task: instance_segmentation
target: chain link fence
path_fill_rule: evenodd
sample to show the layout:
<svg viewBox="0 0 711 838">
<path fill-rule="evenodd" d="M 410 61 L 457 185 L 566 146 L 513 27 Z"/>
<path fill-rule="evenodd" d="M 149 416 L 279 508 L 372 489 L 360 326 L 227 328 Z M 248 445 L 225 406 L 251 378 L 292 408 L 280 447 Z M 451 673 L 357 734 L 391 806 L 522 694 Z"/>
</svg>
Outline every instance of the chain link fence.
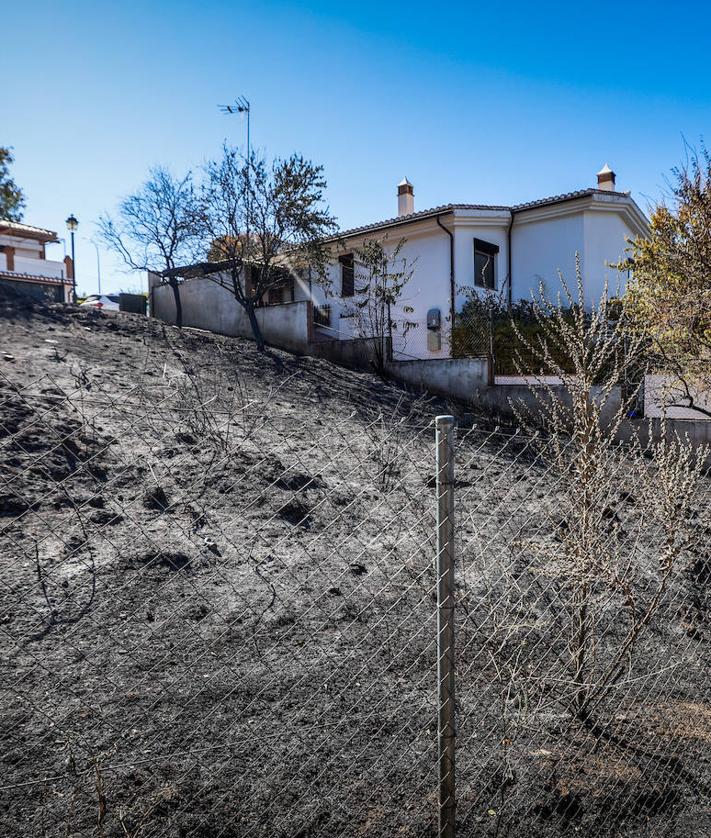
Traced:
<svg viewBox="0 0 711 838">
<path fill-rule="evenodd" d="M 547 836 L 562 835 L 699 836 L 711 833 L 709 618 L 711 570 L 708 484 L 682 450 L 601 449 L 581 477 L 575 440 L 439 422 L 439 447 L 430 405 L 405 395 L 384 409 L 370 406 L 368 392 L 337 420 L 324 413 L 329 371 L 320 386 L 276 365 L 272 378 L 248 385 L 217 350 L 158 353 L 167 338 L 156 331 L 141 364 L 115 382 L 50 345 L 21 365 L 9 354 L 0 377 L 0 541 L 2 561 L 2 834 L 29 836 L 201 836 Z"/>
<path fill-rule="evenodd" d="M 456 529 L 458 592 L 456 615 L 458 835 L 702 836 L 711 830 L 710 781 L 709 587 L 711 563 L 708 482 L 685 483 L 686 449 L 676 443 L 631 451 L 605 445 L 592 446 L 588 461 L 575 440 L 489 436 L 473 431 L 458 445 Z"/>
</svg>

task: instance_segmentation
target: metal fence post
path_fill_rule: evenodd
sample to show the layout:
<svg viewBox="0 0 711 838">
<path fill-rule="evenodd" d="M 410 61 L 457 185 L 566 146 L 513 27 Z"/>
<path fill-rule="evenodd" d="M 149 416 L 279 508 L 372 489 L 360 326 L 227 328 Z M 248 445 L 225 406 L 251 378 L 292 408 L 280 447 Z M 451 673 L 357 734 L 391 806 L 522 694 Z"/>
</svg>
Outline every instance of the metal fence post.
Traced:
<svg viewBox="0 0 711 838">
<path fill-rule="evenodd" d="M 446 415 L 436 417 L 436 442 L 437 538 L 438 672 L 438 741 L 439 763 L 439 838 L 455 838 L 455 745 L 454 608 L 455 604 L 454 589 L 454 417 Z"/>
</svg>

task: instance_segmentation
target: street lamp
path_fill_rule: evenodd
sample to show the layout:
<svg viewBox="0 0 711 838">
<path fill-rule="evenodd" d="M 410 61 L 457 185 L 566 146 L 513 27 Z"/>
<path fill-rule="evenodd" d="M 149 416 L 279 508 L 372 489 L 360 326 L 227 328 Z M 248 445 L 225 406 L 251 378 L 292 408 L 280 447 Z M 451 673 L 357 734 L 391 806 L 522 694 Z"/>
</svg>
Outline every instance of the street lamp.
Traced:
<svg viewBox="0 0 711 838">
<path fill-rule="evenodd" d="M 76 273 L 75 250 L 75 233 L 78 227 L 79 222 L 75 216 L 72 213 L 66 220 L 66 227 L 70 233 L 71 241 L 72 274 L 73 287 L 72 298 L 73 303 L 77 303 L 76 284 Z"/>
</svg>

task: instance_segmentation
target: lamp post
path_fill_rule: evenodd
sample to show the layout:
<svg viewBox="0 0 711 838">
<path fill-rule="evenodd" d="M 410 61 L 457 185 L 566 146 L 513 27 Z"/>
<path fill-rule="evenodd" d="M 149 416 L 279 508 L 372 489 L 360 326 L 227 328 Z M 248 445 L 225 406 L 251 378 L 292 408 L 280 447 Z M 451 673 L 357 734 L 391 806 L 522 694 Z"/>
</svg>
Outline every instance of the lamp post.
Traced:
<svg viewBox="0 0 711 838">
<path fill-rule="evenodd" d="M 70 233 L 71 241 L 72 274 L 72 282 L 73 286 L 72 297 L 72 302 L 76 304 L 77 300 L 76 287 L 76 272 L 75 249 L 75 233 L 78 227 L 79 222 L 75 216 L 72 213 L 66 220 L 66 224 L 67 228 Z"/>
</svg>

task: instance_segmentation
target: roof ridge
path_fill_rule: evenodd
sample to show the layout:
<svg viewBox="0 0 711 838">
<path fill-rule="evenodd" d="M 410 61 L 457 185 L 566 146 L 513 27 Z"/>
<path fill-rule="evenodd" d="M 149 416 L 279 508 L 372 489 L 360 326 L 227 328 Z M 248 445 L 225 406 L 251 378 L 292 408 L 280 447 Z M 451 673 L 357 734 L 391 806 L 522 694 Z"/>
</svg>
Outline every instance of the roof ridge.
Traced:
<svg viewBox="0 0 711 838">
<path fill-rule="evenodd" d="M 631 193 L 617 191 L 603 190 L 593 187 L 582 189 L 517 204 L 509 205 L 499 205 L 464 203 L 448 203 L 412 213 L 346 229 L 327 239 L 334 240 L 372 230 L 393 226 L 460 209 L 500 211 L 512 211 L 517 212 L 572 200 L 596 194 L 629 198 Z"/>
<path fill-rule="evenodd" d="M 531 201 L 511 206 L 515 211 L 556 203 L 560 203 L 595 194 L 599 194 L 607 196 L 630 197 L 632 193 L 617 191 L 605 190 L 593 187 L 577 190 Z"/>
</svg>

